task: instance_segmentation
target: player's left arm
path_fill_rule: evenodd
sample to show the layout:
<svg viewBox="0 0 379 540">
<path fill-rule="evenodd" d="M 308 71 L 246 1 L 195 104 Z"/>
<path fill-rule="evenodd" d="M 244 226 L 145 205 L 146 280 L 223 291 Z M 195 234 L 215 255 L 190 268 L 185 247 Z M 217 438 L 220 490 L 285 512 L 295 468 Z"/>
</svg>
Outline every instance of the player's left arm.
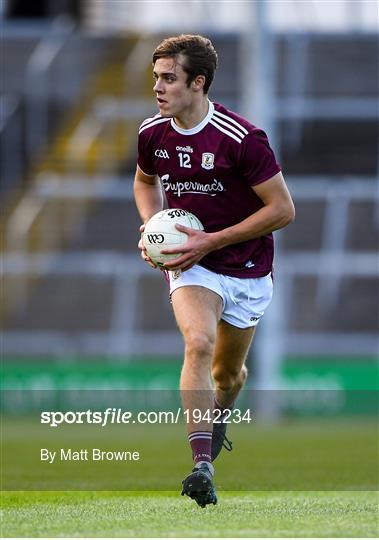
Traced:
<svg viewBox="0 0 379 540">
<path fill-rule="evenodd" d="M 214 233 L 213 239 L 215 243 L 215 249 L 219 249 L 228 245 L 252 239 L 266 235 L 276 230 L 283 228 L 292 222 L 295 217 L 295 208 L 281 171 L 271 178 L 259 184 L 251 187 L 262 201 L 264 206 L 260 209 L 241 222 L 233 226 Z"/>
<path fill-rule="evenodd" d="M 295 210 L 293 202 L 281 172 L 252 188 L 263 203 L 263 207 L 239 223 L 213 233 L 206 233 L 202 231 L 197 231 L 177 224 L 178 229 L 188 234 L 188 240 L 184 247 L 180 248 L 182 255 L 165 266 L 170 270 L 180 269 L 184 271 L 190 268 L 210 252 L 220 249 L 226 246 L 263 236 L 286 226 L 294 220 Z M 176 251 L 167 249 L 161 253 L 172 253 Z"/>
</svg>

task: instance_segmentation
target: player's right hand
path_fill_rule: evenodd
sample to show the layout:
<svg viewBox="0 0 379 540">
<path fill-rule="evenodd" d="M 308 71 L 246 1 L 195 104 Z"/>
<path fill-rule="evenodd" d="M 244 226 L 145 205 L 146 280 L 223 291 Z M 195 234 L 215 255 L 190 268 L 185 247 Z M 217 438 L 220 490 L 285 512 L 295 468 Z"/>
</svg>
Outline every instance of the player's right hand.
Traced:
<svg viewBox="0 0 379 540">
<path fill-rule="evenodd" d="M 143 260 L 153 268 L 157 268 L 157 265 L 152 261 L 148 255 L 145 247 L 143 243 L 143 241 L 142 234 L 145 228 L 144 224 L 140 226 L 141 237 L 138 244 L 138 247 L 141 251 L 141 256 Z"/>
</svg>

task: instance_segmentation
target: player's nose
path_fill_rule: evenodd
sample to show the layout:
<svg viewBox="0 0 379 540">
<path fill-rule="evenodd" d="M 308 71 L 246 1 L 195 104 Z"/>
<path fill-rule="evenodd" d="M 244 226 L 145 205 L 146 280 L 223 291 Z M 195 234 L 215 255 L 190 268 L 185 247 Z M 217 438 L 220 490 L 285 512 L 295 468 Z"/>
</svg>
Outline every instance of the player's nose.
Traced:
<svg viewBox="0 0 379 540">
<path fill-rule="evenodd" d="M 153 91 L 157 93 L 162 93 L 163 91 L 163 86 L 160 80 L 158 78 L 158 81 L 157 79 L 153 88 Z"/>
</svg>

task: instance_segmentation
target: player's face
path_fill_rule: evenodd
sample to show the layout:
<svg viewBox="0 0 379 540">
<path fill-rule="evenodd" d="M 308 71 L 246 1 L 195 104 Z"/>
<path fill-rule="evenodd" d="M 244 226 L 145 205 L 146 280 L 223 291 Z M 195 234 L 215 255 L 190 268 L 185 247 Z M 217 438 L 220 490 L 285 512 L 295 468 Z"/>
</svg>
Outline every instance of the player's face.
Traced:
<svg viewBox="0 0 379 540">
<path fill-rule="evenodd" d="M 180 117 L 183 112 L 191 108 L 193 101 L 193 92 L 191 88 L 187 86 L 187 73 L 182 69 L 183 59 L 180 54 L 177 58 L 163 58 L 156 60 L 154 67 L 154 72 L 155 84 L 153 90 L 156 94 L 157 102 L 160 112 L 163 117 Z"/>
</svg>

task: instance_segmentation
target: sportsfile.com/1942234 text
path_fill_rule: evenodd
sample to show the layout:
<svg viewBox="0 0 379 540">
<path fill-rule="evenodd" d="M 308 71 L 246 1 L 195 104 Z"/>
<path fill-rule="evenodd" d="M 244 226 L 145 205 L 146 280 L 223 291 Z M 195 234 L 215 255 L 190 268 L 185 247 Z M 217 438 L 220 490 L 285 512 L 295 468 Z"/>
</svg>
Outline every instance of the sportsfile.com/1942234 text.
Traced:
<svg viewBox="0 0 379 540">
<path fill-rule="evenodd" d="M 211 424 L 224 423 L 231 424 L 250 423 L 253 421 L 252 412 L 249 408 L 242 410 L 237 408 L 223 413 L 219 410 L 206 409 L 205 411 L 197 408 L 191 410 L 179 407 L 173 411 L 130 411 L 119 408 L 110 408 L 100 411 L 89 409 L 85 411 L 45 411 L 41 412 L 41 424 L 45 424 L 51 427 L 57 427 L 62 425 L 81 424 L 94 424 L 102 427 L 113 424 L 177 424 L 184 420 L 187 423 L 191 422 L 195 423 L 205 422 Z"/>
</svg>

